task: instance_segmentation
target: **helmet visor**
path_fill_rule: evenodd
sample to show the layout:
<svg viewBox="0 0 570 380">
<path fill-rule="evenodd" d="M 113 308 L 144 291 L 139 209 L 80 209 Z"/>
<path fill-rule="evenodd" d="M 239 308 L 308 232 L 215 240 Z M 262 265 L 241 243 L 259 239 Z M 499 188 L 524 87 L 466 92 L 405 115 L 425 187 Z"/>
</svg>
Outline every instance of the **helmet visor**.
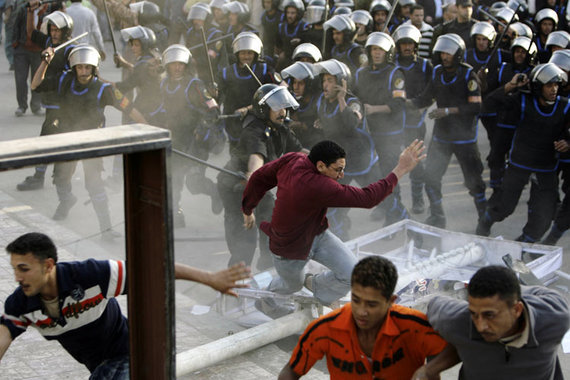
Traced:
<svg viewBox="0 0 570 380">
<path fill-rule="evenodd" d="M 438 38 L 434 46 L 433 51 L 434 52 L 441 52 L 453 55 L 456 53 L 459 47 L 457 43 L 454 41 L 450 39 L 446 38 L 441 38 L 445 36 L 440 36 L 442 37 Z"/>
<path fill-rule="evenodd" d="M 267 104 L 273 111 L 277 111 L 281 109 L 290 109 L 288 108 L 297 109 L 299 106 L 299 104 L 286 88 L 282 86 L 278 86 L 269 92 L 259 101 L 259 105 Z"/>
<path fill-rule="evenodd" d="M 315 76 L 314 70 L 312 65 L 308 63 L 301 62 L 297 62 L 287 67 L 281 71 L 281 76 L 285 79 L 289 78 L 293 78 L 299 80 L 303 80 L 308 78 L 312 80 Z"/>
</svg>

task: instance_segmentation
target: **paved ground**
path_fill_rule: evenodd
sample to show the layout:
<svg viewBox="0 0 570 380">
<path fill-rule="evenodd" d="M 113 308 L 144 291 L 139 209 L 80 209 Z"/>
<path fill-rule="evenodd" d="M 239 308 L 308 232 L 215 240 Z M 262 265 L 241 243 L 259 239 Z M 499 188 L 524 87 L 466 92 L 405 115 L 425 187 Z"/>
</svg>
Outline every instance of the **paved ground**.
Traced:
<svg viewBox="0 0 570 380">
<path fill-rule="evenodd" d="M 55 223 L 50 219 L 57 204 L 54 186 L 49 183 L 40 191 L 22 193 L 15 190 L 15 184 L 34 172 L 30 169 L 0 173 L 0 249 L 20 234 L 31 231 L 42 231 L 53 237 L 61 251 L 62 260 L 81 260 L 89 257 L 102 258 L 124 258 L 124 239 L 111 243 L 100 242 L 95 214 L 89 204 L 84 204 L 88 197 L 83 187 L 82 170 L 78 170 L 73 182 L 75 192 L 80 200 L 66 221 Z M 187 227 L 175 231 L 175 260 L 206 269 L 222 269 L 230 257 L 223 236 L 223 218 L 211 214 L 209 199 L 203 196 L 192 196 L 186 191 L 183 198 Z M 55 343 L 46 342 L 33 330 L 16 339 L 0 364 L 0 379 L 44 379 L 87 378 L 89 374 Z M 203 286 L 185 282 L 176 282 L 176 335 L 178 351 L 182 351 L 241 330 L 240 325 L 213 312 L 198 316 L 191 313 L 194 305 L 213 305 L 216 301 L 216 294 Z M 274 378 L 288 358 L 297 338 L 293 336 L 223 363 L 187 376 L 194 379 L 246 379 Z M 42 118 L 27 114 L 19 119 L 14 116 L 16 106 L 13 73 L 9 71 L 4 55 L 0 55 L 0 140 L 9 140 L 39 135 Z M 448 218 L 448 228 L 454 231 L 472 233 L 476 225 L 475 209 L 465 188 L 459 166 L 453 160 L 444 179 L 444 205 Z M 526 218 L 526 202 L 528 195 L 525 191 L 516 213 L 503 222 L 493 227 L 493 235 L 513 239 L 519 235 Z M 0 306 L 16 286 L 7 256 L 0 252 Z M 371 221 L 368 210 L 350 210 L 353 221 L 352 237 L 381 228 L 381 223 Z M 111 199 L 113 222 L 117 231 L 124 231 L 123 196 L 120 188 L 110 187 L 108 191 Z M 100 75 L 109 80 L 119 80 L 119 74 L 110 62 L 104 62 Z M 324 365 L 319 365 L 306 378 L 313 379 L 328 379 Z M 115 110 L 108 110 L 108 126 L 120 125 L 120 115 Z M 404 202 L 410 205 L 409 179 L 402 181 Z M 483 158 L 488 150 L 486 136 L 482 134 L 480 144 Z M 222 165 L 227 159 L 227 151 L 212 159 Z M 113 158 L 106 158 L 105 165 L 107 175 L 112 172 Z M 562 358 L 565 371 L 570 374 L 570 361 L 567 355 Z M 566 250 L 570 245 L 570 238 L 565 237 L 559 242 Z M 456 369 L 443 376 L 448 379 L 456 377 Z M 565 261 L 564 270 L 570 273 L 570 264 Z M 416 220 L 423 221 L 427 215 L 419 215 Z M 215 176 L 214 172 L 208 169 L 208 175 Z M 570 284 L 561 283 L 567 290 Z M 107 54 L 112 51 L 108 45 Z"/>
</svg>

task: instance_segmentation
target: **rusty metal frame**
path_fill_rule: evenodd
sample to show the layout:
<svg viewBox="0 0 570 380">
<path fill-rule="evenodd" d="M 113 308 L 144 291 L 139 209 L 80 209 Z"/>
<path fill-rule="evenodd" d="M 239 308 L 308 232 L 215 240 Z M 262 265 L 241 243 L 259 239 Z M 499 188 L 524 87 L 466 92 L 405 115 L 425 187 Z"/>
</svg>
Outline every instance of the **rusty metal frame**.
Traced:
<svg viewBox="0 0 570 380">
<path fill-rule="evenodd" d="M 175 323 L 173 237 L 168 164 L 171 148 L 170 134 L 167 130 L 140 124 L 0 142 L 0 171 L 12 170 L 34 165 L 63 161 L 71 161 L 120 154 L 124 155 L 126 244 L 128 279 L 128 300 L 130 351 L 130 378 L 140 380 L 175 379 Z"/>
</svg>

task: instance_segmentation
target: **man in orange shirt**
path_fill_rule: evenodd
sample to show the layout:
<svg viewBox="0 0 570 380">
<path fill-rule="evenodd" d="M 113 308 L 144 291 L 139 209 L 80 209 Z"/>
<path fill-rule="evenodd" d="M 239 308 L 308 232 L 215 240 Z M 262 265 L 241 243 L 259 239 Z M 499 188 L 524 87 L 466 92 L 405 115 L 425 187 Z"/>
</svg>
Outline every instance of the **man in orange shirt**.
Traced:
<svg viewBox="0 0 570 380">
<path fill-rule="evenodd" d="M 447 344 L 433 329 L 424 314 L 413 309 L 393 304 L 397 297 L 393 292 L 398 278 L 396 267 L 388 260 L 379 256 L 370 256 L 360 261 L 354 268 L 351 278 L 351 289 L 352 299 L 350 303 L 310 323 L 300 338 L 289 361 L 282 370 L 278 380 L 298 379 L 309 371 L 316 362 L 326 355 L 330 379 L 410 379 L 415 371 L 425 363 L 426 358 L 437 354 L 443 350 Z"/>
</svg>

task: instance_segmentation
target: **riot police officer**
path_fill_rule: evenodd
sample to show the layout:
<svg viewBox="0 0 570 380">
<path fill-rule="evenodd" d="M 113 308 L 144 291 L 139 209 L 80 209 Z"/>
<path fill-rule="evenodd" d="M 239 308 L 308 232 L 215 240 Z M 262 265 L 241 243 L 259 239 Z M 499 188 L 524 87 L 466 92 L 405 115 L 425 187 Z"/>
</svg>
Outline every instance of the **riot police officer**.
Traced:
<svg viewBox="0 0 570 380">
<path fill-rule="evenodd" d="M 258 88 L 251 99 L 252 110 L 243 121 L 243 131 L 239 143 L 231 153 L 230 160 L 225 167 L 232 171 L 245 173 L 246 180 L 256 170 L 264 164 L 273 160 L 288 152 L 296 152 L 304 149 L 290 129 L 285 125 L 288 109 L 296 109 L 298 104 L 286 87 L 273 84 L 265 84 Z M 221 172 L 218 176 L 218 187 L 224 206 L 224 223 L 226 240 L 231 256 L 228 266 L 243 261 L 249 265 L 253 259 L 257 241 L 258 230 L 254 229 L 244 229 L 241 208 L 242 195 L 245 184 L 243 179 Z M 269 249 L 268 236 L 260 232 L 259 237 L 260 258 L 257 264 L 257 269 L 266 269 L 272 266 L 272 259 Z M 256 219 L 257 223 L 270 220 L 274 200 L 271 195 L 267 194 L 256 209 Z"/>
<path fill-rule="evenodd" d="M 368 37 L 366 44 L 369 65 L 358 69 L 355 75 L 354 92 L 363 105 L 365 128 L 369 130 L 373 139 L 377 154 L 383 159 L 379 160 L 379 165 L 382 175 L 386 176 L 398 161 L 402 145 L 404 144 L 404 109 L 406 97 L 404 73 L 393 62 L 395 51 L 395 43 L 387 33 L 379 32 L 373 32 Z M 385 224 L 388 225 L 408 217 L 407 210 L 401 201 L 399 184 L 397 185 L 390 196 L 382 203 L 387 211 Z"/>
<path fill-rule="evenodd" d="M 519 78 L 522 74 L 515 75 L 511 81 L 491 94 L 489 101 L 493 100 L 497 108 L 505 108 L 510 110 L 511 124 L 516 125 L 517 132 L 514 136 L 507 169 L 504 176 L 500 201 L 491 203 L 477 225 L 477 234 L 488 237 L 493 224 L 504 219 L 514 211 L 523 189 L 534 173 L 534 178 L 531 182 L 528 219 L 517 241 L 537 242 L 547 230 L 553 218 L 556 206 L 557 192 L 557 183 L 558 151 L 568 151 L 570 135 L 566 127 L 570 121 L 569 99 L 558 96 L 559 85 L 568 80 L 566 73 L 553 63 L 536 65 L 528 77 Z M 515 91 L 530 82 L 531 94 Z"/>
<path fill-rule="evenodd" d="M 58 114 L 58 131 L 67 132 L 99 128 L 104 127 L 106 121 L 102 110 L 108 105 L 112 105 L 120 111 L 128 113 L 133 120 L 142 123 L 147 123 L 144 118 L 121 93 L 118 89 L 113 90 L 111 84 L 102 82 L 97 78 L 100 59 L 99 53 L 94 47 L 86 45 L 78 45 L 69 53 L 69 63 L 72 70 L 55 77 L 45 77 L 47 68 L 53 57 L 53 48 L 49 47 L 41 54 L 44 58 L 33 78 L 32 89 L 39 92 L 50 91 L 57 91 L 60 108 Z M 112 229 L 109 211 L 108 200 L 101 176 L 103 165 L 101 157 L 82 161 L 85 175 L 85 185 L 97 216 L 103 238 L 112 238 L 117 235 Z M 73 195 L 71 180 L 77 165 L 76 162 L 59 162 L 54 165 L 54 182 L 59 200 L 59 204 L 53 216 L 54 220 L 64 220 L 78 199 Z"/>
<path fill-rule="evenodd" d="M 284 13 L 284 21 L 279 24 L 276 39 L 276 52 L 279 56 L 276 67 L 277 72 L 288 66 L 292 61 L 292 56 L 294 48 L 301 43 L 301 33 L 306 25 L 302 20 L 305 9 L 305 7 L 302 0 L 284 0 L 281 5 Z"/>
<path fill-rule="evenodd" d="M 456 157 L 462 170 L 466 186 L 474 200 L 478 214 L 483 213 L 486 207 L 485 184 L 482 178 L 483 167 L 477 144 L 477 124 L 476 115 L 480 112 L 481 102 L 481 92 L 477 77 L 472 67 L 462 62 L 465 50 L 464 40 L 459 35 L 451 33 L 440 36 L 434 46 L 433 56 L 442 61 L 434 69 L 431 82 L 413 103 L 420 108 L 430 105 L 435 97 L 437 108 L 427 115 L 436 121 L 426 163 L 425 187 L 430 203 L 430 215 L 425 223 L 445 229 L 446 220 L 443 208 L 442 178 L 449 164 L 452 154 Z"/>
<path fill-rule="evenodd" d="M 427 59 L 423 58 L 418 55 L 418 51 L 421 38 L 421 32 L 415 27 L 411 25 L 405 24 L 397 28 L 393 35 L 397 53 L 395 61 L 396 64 L 404 74 L 406 95 L 408 98 L 412 99 L 420 95 L 430 82 L 433 69 L 431 62 Z M 404 130 L 405 144 L 407 145 L 416 139 L 423 141 L 426 133 L 426 126 L 425 121 L 426 111 L 421 112 L 413 107 L 405 107 L 405 123 Z M 412 199 L 412 213 L 417 214 L 424 212 L 424 201 L 423 197 L 425 170 L 424 165 L 421 161 L 410 174 Z"/>
<path fill-rule="evenodd" d="M 324 28 L 327 32 L 331 29 L 332 33 L 332 38 L 334 42 L 334 45 L 330 51 L 330 57 L 346 64 L 353 75 L 357 69 L 367 64 L 367 57 L 364 48 L 360 45 L 355 43 L 354 40 L 356 32 L 356 27 L 354 21 L 347 16 L 343 15 L 336 15 L 326 22 L 324 24 Z"/>
</svg>

